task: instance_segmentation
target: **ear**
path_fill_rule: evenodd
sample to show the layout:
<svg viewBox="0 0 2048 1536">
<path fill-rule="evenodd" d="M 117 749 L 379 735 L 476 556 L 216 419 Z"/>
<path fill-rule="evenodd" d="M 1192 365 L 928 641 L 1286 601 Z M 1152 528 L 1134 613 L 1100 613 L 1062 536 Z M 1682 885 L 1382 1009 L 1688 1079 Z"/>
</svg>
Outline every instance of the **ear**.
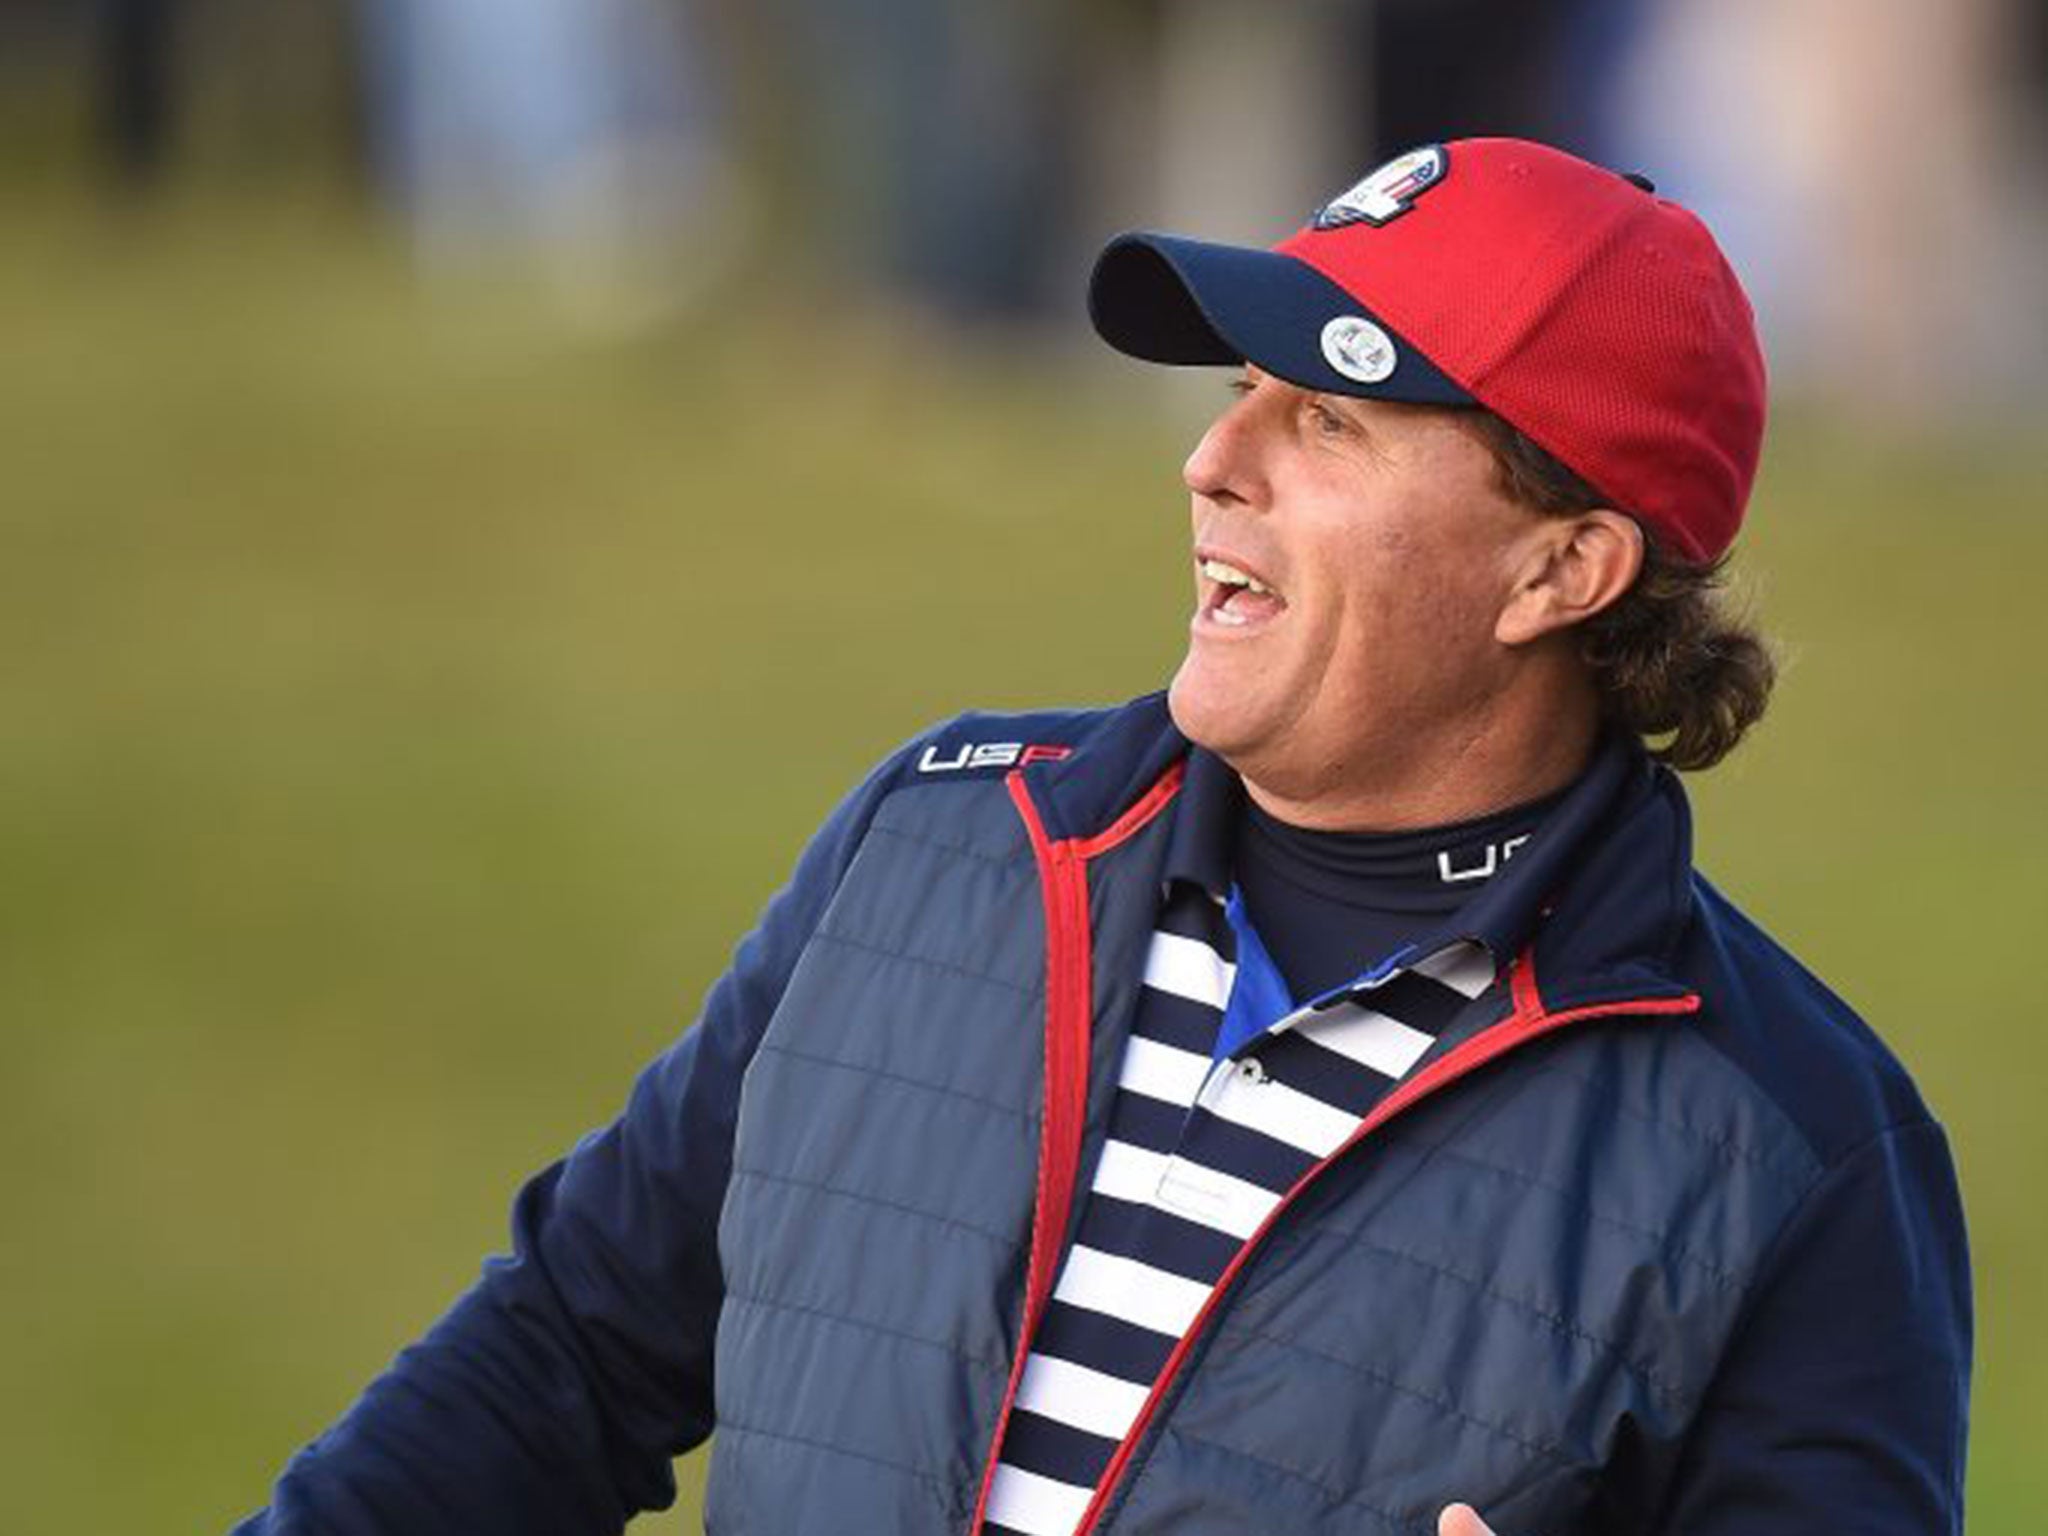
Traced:
<svg viewBox="0 0 2048 1536">
<path fill-rule="evenodd" d="M 1530 546 L 1520 574 L 1497 620 L 1495 638 L 1504 645 L 1524 645 L 1586 620 L 1618 600 L 1634 583 L 1645 557 L 1644 535 L 1636 522 L 1625 514 L 1601 507 L 1565 518 L 1545 518 Z"/>
</svg>

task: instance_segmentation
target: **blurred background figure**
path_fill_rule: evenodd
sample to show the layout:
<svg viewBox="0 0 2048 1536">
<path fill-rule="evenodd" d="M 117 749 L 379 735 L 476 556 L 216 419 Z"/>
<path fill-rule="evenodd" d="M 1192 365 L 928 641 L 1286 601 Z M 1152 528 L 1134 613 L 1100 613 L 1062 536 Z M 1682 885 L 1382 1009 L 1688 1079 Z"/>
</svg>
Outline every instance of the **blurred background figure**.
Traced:
<svg viewBox="0 0 2048 1536">
<path fill-rule="evenodd" d="M 100 78 L 96 101 L 101 142 L 115 178 L 137 188 L 152 183 L 165 165 L 175 127 L 174 57 L 180 0 L 98 0 L 102 28 L 98 46 Z"/>
<path fill-rule="evenodd" d="M 954 321 L 1015 319 L 1043 313 L 1055 299 L 1052 254 L 1066 249 L 1077 159 L 1075 52 L 1088 33 L 1084 7 L 1029 0 L 776 0 L 769 8 L 784 30 L 770 42 L 790 133 L 789 210 L 805 241 L 828 253 L 832 286 L 851 284 Z"/>
<path fill-rule="evenodd" d="M 722 71 L 705 54 L 693 8 L 676 0 L 357 0 L 364 41 L 368 135 L 377 182 L 404 217 L 429 275 L 462 275 L 508 257 L 532 259 L 575 315 L 629 318 L 638 307 L 675 298 L 707 269 L 732 240 L 735 186 L 723 139 Z"/>
<path fill-rule="evenodd" d="M 1274 240 L 1370 166 L 1406 147 L 1459 137 L 1512 136 L 1539 139 L 1593 158 L 1597 105 L 1611 86 L 1613 61 L 1642 23 L 1642 0 L 1563 0 L 1542 6 L 1511 0 L 1316 0 L 1280 8 L 1250 8 L 1229 0 L 1173 0 L 1143 7 L 1151 26 L 1110 88 L 1143 99 L 1147 149 L 1103 195 L 1104 211 L 1157 206 L 1160 223 L 1252 239 Z"/>
</svg>

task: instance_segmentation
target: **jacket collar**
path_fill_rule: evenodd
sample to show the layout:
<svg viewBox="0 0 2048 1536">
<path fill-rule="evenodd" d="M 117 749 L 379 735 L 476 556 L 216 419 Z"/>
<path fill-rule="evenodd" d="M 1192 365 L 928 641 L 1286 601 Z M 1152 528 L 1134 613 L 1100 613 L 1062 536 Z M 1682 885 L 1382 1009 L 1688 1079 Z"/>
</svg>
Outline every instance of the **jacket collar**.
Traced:
<svg viewBox="0 0 2048 1536">
<path fill-rule="evenodd" d="M 1190 750 L 1190 744 L 1173 725 L 1163 691 L 1144 696 L 1103 715 L 1073 742 L 1074 751 L 1062 758 L 1035 761 L 1017 770 L 1030 790 L 1048 836 L 1055 841 L 1094 836 L 1110 826 Z"/>
<path fill-rule="evenodd" d="M 1634 737 L 1616 731 L 1603 738 L 1585 774 L 1546 820 L 1543 832 L 1459 912 L 1455 931 L 1442 939 L 1475 938 L 1503 964 L 1532 946 L 1547 1000 L 1558 1006 L 1678 989 L 1670 970 L 1691 909 L 1691 825 L 1686 797 L 1675 775 L 1654 763 Z M 1186 829 L 1227 808 L 1227 797 L 1241 793 L 1235 774 L 1211 754 L 1192 746 L 1173 725 L 1161 692 L 1109 713 L 1066 760 L 1033 764 L 1024 770 L 1053 837 L 1086 837 L 1109 825 L 1179 760 L 1188 765 L 1162 872 L 1214 880 L 1213 858 Z"/>
</svg>

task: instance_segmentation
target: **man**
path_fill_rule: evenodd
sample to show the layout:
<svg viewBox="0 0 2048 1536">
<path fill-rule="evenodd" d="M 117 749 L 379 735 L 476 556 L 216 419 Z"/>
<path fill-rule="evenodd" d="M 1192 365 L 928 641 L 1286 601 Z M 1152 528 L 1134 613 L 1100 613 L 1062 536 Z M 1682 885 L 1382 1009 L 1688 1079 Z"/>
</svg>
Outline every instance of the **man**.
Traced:
<svg viewBox="0 0 2048 1536">
<path fill-rule="evenodd" d="M 1761 441 L 1764 377 L 1746 300 L 1703 226 L 1645 185 L 1527 142 L 1431 145 L 1377 169 L 1270 253 L 1147 235 L 1114 241 L 1094 273 L 1091 312 L 1112 345 L 1159 362 L 1235 366 L 1235 395 L 1188 459 L 1197 597 L 1187 654 L 1168 693 L 1108 711 L 958 719 L 902 748 L 833 814 L 684 1039 L 643 1076 L 624 1115 L 523 1191 L 507 1258 L 290 1468 L 253 1532 L 604 1531 L 672 1497 L 668 1458 L 714 1433 L 705 1522 L 715 1532 L 1109 1532 L 1778 1533 L 1959 1531 L 1970 1321 L 1961 1218 L 1945 1143 L 1898 1065 L 1842 1005 L 1690 869 L 1686 800 L 1669 768 L 1714 762 L 1760 714 L 1771 674 L 1761 643 L 1716 609 L 1713 576 L 1739 525 Z"/>
</svg>

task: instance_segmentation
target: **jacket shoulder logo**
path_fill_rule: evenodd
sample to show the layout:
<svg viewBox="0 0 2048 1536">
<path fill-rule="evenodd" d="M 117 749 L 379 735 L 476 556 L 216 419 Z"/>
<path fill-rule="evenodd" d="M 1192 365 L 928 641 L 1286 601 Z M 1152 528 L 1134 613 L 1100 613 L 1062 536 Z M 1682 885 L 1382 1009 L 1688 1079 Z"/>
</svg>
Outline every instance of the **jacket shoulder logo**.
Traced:
<svg viewBox="0 0 2048 1536">
<path fill-rule="evenodd" d="M 1384 163 L 1316 212 L 1311 223 L 1316 230 L 1330 230 L 1361 222 L 1381 226 L 1408 210 L 1420 195 L 1443 180 L 1448 170 L 1447 152 L 1437 144 L 1408 152 Z"/>
<path fill-rule="evenodd" d="M 993 742 L 989 743 L 964 743 L 948 756 L 942 756 L 938 744 L 927 745 L 917 762 L 916 771 L 923 775 L 983 769 L 1019 767 L 1033 762 L 1059 760 L 1071 755 L 1072 748 L 1064 745 Z"/>
</svg>

